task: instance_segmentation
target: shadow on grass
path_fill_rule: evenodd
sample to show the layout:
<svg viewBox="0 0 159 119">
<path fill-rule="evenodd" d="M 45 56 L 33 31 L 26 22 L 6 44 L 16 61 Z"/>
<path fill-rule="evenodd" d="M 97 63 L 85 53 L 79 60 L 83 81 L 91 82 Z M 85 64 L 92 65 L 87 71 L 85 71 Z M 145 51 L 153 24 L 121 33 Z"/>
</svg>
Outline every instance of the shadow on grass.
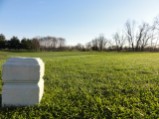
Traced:
<svg viewBox="0 0 159 119">
<path fill-rule="evenodd" d="M 23 106 L 16 106 L 18 107 L 14 106 L 4 106 L 3 108 L 2 103 L 2 96 L 0 93 L 0 119 L 1 119 L 1 118 L 6 116 L 8 118 L 12 118 L 12 116 L 16 111 L 19 115 L 23 115 L 24 114 L 20 112 L 23 112 L 25 109 L 25 112 L 28 116 L 30 112 L 30 109 L 33 109 L 31 111 L 35 108 L 32 106 L 27 106 L 29 107 Z"/>
</svg>

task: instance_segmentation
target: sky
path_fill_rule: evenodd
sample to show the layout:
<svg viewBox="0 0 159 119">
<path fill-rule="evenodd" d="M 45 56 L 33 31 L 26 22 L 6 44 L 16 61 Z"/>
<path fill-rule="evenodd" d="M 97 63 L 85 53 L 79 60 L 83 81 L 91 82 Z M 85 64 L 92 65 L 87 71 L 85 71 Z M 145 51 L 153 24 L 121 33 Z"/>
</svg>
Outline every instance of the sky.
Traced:
<svg viewBox="0 0 159 119">
<path fill-rule="evenodd" d="M 88 42 L 102 34 L 107 38 L 110 39 L 115 32 L 123 29 L 124 23 L 128 20 L 134 20 L 137 22 L 146 22 L 151 23 L 156 16 L 159 15 L 159 0 L 0 0 L 0 33 L 2 33 L 6 36 L 7 40 L 13 36 L 18 36 L 20 39 L 24 37 L 30 38 L 40 36 L 49 36 L 62 37 L 66 39 L 67 45 L 74 45 L 78 43 L 84 44 Z"/>
</svg>

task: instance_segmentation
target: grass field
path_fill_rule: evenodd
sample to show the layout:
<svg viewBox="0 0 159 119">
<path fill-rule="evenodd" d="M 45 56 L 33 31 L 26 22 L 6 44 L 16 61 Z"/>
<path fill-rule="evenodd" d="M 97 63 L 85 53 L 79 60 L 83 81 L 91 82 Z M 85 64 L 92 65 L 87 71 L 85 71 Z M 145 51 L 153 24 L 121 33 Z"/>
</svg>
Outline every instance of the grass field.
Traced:
<svg viewBox="0 0 159 119">
<path fill-rule="evenodd" d="M 104 52 L 46 52 L 26 53 L 22 52 L 18 53 L 14 52 L 0 52 L 0 73 L 2 69 L 2 64 L 10 57 L 17 56 L 38 57 L 42 58 L 45 63 L 45 74 L 44 78 L 45 82 L 45 92 L 41 104 L 34 106 L 30 107 L 8 108 L 0 108 L 0 118 L 11 118 L 15 119 L 20 118 L 44 118 L 42 119 L 57 118 L 71 119 L 78 118 L 89 118 L 93 119 L 108 118 L 135 118 L 133 119 L 159 118 L 159 53 L 120 53 L 112 52 L 108 53 Z M 1 87 L 2 83 L 0 79 L 0 94 L 1 92 Z M 1 78 L 1 72 L 0 75 Z"/>
</svg>

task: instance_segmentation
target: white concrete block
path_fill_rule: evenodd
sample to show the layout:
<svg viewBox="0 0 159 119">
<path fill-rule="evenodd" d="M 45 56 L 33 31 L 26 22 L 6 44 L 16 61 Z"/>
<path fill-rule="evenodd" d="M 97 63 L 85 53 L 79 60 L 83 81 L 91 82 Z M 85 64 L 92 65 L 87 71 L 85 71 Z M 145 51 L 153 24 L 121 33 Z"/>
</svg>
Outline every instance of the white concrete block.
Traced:
<svg viewBox="0 0 159 119">
<path fill-rule="evenodd" d="M 20 81 L 24 80 L 26 81 L 30 80 L 31 81 L 35 80 L 37 81 L 43 77 L 44 73 L 44 64 L 40 58 L 11 58 L 7 60 L 7 61 L 3 66 L 2 74 L 2 78 L 4 82 L 20 80 Z"/>
<path fill-rule="evenodd" d="M 44 72 L 44 65 L 43 61 L 39 58 L 11 58 L 3 65 L 2 72 L 2 79 L 3 83 L 2 92 L 2 106 L 23 106 L 32 105 L 40 103 L 41 100 L 43 95 L 44 89 L 44 82 L 43 78 Z"/>
</svg>

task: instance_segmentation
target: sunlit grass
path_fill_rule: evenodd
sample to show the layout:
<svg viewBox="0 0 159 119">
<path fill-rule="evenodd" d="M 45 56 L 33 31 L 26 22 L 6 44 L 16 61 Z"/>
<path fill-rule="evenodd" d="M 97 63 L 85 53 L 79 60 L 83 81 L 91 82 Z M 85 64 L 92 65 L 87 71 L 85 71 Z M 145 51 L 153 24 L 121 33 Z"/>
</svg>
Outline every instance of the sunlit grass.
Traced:
<svg viewBox="0 0 159 119">
<path fill-rule="evenodd" d="M 0 65 L 2 68 L 2 63 L 4 63 L 7 58 L 15 56 L 41 57 L 45 63 L 45 74 L 44 78 L 45 82 L 45 92 L 41 104 L 36 106 L 31 107 L 9 108 L 0 108 L 0 118 L 29 118 L 33 117 L 38 118 L 93 118 L 155 118 L 159 117 L 159 53 L 119 53 L 113 52 L 109 53 L 103 52 L 41 52 L 35 53 L 31 52 L 21 53 L 11 52 L 13 53 L 5 52 L 0 52 Z M 1 85 L 0 87 L 0 93 L 1 91 Z"/>
</svg>

